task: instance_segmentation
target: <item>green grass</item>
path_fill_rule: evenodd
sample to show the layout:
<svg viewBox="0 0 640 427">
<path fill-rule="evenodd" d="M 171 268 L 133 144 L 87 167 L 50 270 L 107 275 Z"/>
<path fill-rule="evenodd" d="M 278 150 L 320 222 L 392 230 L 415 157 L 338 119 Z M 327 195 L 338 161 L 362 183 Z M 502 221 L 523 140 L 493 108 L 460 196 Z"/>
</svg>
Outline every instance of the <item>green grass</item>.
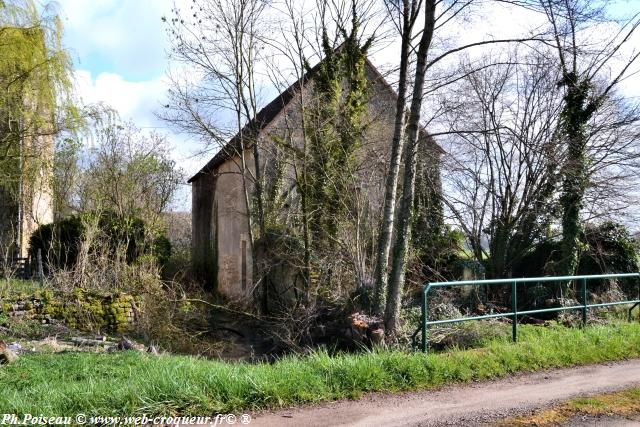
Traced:
<svg viewBox="0 0 640 427">
<path fill-rule="evenodd" d="M 640 388 L 633 388 L 622 391 L 578 398 L 557 404 L 552 407 L 539 410 L 525 415 L 509 418 L 498 422 L 497 426 L 526 426 L 535 427 L 564 425 L 569 419 L 581 416 L 588 416 L 592 417 L 607 416 L 626 417 L 640 413 Z"/>
<path fill-rule="evenodd" d="M 37 281 L 6 278 L 0 278 L 0 298 L 8 298 L 13 296 L 32 295 L 46 288 Z"/>
<path fill-rule="evenodd" d="M 317 352 L 307 357 L 286 357 L 273 364 L 233 364 L 180 356 L 154 356 L 133 352 L 114 354 L 67 353 L 53 355 L 32 355 L 23 357 L 15 364 L 0 368 L 0 413 L 43 413 L 49 415 L 66 415 L 80 413 L 106 415 L 113 414 L 198 415 L 231 411 L 267 408 L 359 396 L 364 392 L 410 390 L 435 387 L 450 383 L 493 378 L 517 372 L 640 357 L 640 324 L 620 324 L 590 327 L 584 330 L 561 327 L 543 327 L 521 326 L 519 344 L 511 344 L 505 339 L 495 339 L 482 348 L 429 354 L 382 351 L 348 355 L 329 356 L 326 352 Z"/>
</svg>

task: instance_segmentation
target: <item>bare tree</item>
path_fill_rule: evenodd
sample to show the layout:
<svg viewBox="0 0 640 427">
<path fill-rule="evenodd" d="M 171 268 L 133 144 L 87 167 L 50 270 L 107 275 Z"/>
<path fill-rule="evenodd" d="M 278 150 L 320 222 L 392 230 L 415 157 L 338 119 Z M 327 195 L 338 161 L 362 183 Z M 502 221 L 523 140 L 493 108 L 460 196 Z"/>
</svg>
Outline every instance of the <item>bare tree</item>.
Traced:
<svg viewBox="0 0 640 427">
<path fill-rule="evenodd" d="M 404 139 L 406 111 L 408 83 L 407 79 L 410 58 L 411 40 L 413 36 L 415 24 L 420 12 L 420 2 L 416 0 L 402 0 L 401 5 L 393 1 L 385 1 L 389 14 L 393 19 L 394 24 L 401 35 L 401 44 L 400 48 L 397 93 L 394 133 L 391 145 L 391 156 L 386 180 L 382 222 L 380 228 L 377 246 L 377 260 L 375 274 L 375 284 L 372 311 L 377 314 L 381 314 L 384 306 L 387 282 L 389 255 L 391 246 L 396 206 L 396 198 Z"/>
<path fill-rule="evenodd" d="M 418 47 L 410 114 L 407 126 L 407 145 L 403 186 L 403 193 L 397 227 L 397 236 L 393 251 L 392 266 L 389 283 L 385 313 L 385 326 L 388 334 L 393 335 L 397 332 L 399 325 L 399 314 L 406 267 L 406 260 L 409 247 L 413 209 L 417 150 L 423 95 L 423 89 L 427 66 L 427 57 L 431 43 L 436 23 L 436 1 L 426 1 L 424 11 L 424 26 Z"/>
<path fill-rule="evenodd" d="M 258 236 L 264 234 L 264 214 L 260 154 L 255 138 L 260 124 L 253 120 L 257 114 L 259 78 L 256 69 L 263 59 L 262 52 L 264 44 L 260 39 L 267 30 L 265 11 L 268 2 L 260 0 L 199 0 L 192 3 L 188 9 L 174 5 L 171 17 L 162 17 L 168 26 L 167 31 L 172 45 L 170 56 L 178 68 L 170 74 L 169 102 L 158 116 L 177 129 L 200 138 L 205 143 L 205 151 L 212 148 L 223 150 L 231 159 L 235 159 L 242 179 L 250 239 L 252 246 Z M 259 234 L 255 235 L 254 225 L 257 225 Z M 228 144 L 232 137 L 234 144 Z M 251 159 L 246 158 L 251 151 Z"/>
<path fill-rule="evenodd" d="M 476 259 L 487 263 L 489 277 L 510 277 L 511 269 L 534 244 L 546 236 L 555 217 L 556 194 L 561 154 L 557 132 L 561 100 L 561 95 L 556 83 L 558 74 L 556 69 L 549 67 L 545 57 L 526 54 L 519 63 L 516 56 L 502 65 L 496 65 L 469 75 L 448 92 L 446 104 L 449 125 L 454 133 L 444 141 L 447 153 L 445 163 L 445 185 L 449 192 L 445 200 L 450 211 L 465 234 Z M 487 58 L 482 62 L 495 65 L 495 59 Z"/>
<path fill-rule="evenodd" d="M 236 171 L 228 172 L 239 174 L 243 193 L 248 234 L 248 245 L 254 261 L 259 259 L 255 243 L 265 235 L 264 180 L 257 137 L 262 124 L 257 117 L 260 85 L 259 68 L 264 62 L 264 35 L 269 32 L 266 11 L 269 3 L 264 0 L 197 0 L 182 9 L 175 3 L 171 16 L 162 18 L 167 24 L 167 32 L 172 44 L 170 57 L 178 68 L 170 74 L 169 102 L 159 116 L 178 130 L 194 135 L 203 141 L 205 148 L 216 148 L 236 165 Z M 262 301 L 262 311 L 266 310 L 266 290 L 259 263 L 254 262 L 256 273 L 252 288 L 257 300 Z"/>
<path fill-rule="evenodd" d="M 114 212 L 120 219 L 133 217 L 143 219 L 146 226 L 156 230 L 162 227 L 163 215 L 167 210 L 183 177 L 170 155 L 166 138 L 156 133 L 145 135 L 131 123 L 107 125 L 97 131 L 94 146 L 77 155 L 78 177 L 75 188 L 75 208 L 77 212 L 101 211 L 105 210 Z"/>
<path fill-rule="evenodd" d="M 637 14 L 623 23 L 613 35 L 604 37 L 594 31 L 612 22 L 606 15 L 606 3 L 586 0 L 541 0 L 536 4 L 546 16 L 552 30 L 553 38 L 552 46 L 561 70 L 561 77 L 557 84 L 564 89 L 563 106 L 561 114 L 561 127 L 566 148 L 566 156 L 563 168 L 562 198 L 562 259 L 557 267 L 557 274 L 570 275 L 574 273 L 579 260 L 581 227 L 580 215 L 583 208 L 586 191 L 589 186 L 588 165 L 590 160 L 587 150 L 591 121 L 613 91 L 625 77 L 630 74 L 640 55 L 640 51 L 633 49 L 630 53 L 622 54 L 640 24 L 640 19 Z M 623 61 L 617 68 L 613 63 L 616 59 Z M 569 288 L 565 287 L 564 292 L 568 294 Z M 602 33 L 607 34 L 606 28 Z"/>
<path fill-rule="evenodd" d="M 466 146 L 453 143 L 446 148 L 462 157 L 451 164 L 456 173 L 447 175 L 450 188 L 457 188 L 456 197 L 448 198 L 449 206 L 464 230 L 478 260 L 486 260 L 493 276 L 510 275 L 510 266 L 518 262 L 519 254 L 535 241 L 523 234 L 518 222 L 537 211 L 528 223 L 549 228 L 551 234 L 557 214 L 563 229 L 562 254 L 558 263 L 549 263 L 546 274 L 574 274 L 581 247 L 581 219 L 609 218 L 621 214 L 633 201 L 633 187 L 637 185 L 638 149 L 635 142 L 638 134 L 638 105 L 617 93 L 615 87 L 630 74 L 638 53 L 630 47 L 621 55 L 638 23 L 635 17 L 611 32 L 613 23 L 604 18 L 604 9 L 582 2 L 540 2 L 532 6 L 540 7 L 550 21 L 552 37 L 547 49 L 538 47 L 536 57 L 524 57 L 522 63 L 496 67 L 500 69 L 528 70 L 514 81 L 505 72 L 504 79 L 483 72 L 484 78 L 489 85 L 464 83 L 465 91 L 455 94 L 464 101 L 464 108 L 455 111 L 476 114 L 473 100 L 465 99 L 465 92 L 481 102 L 483 122 L 475 122 L 466 114 L 452 115 L 450 123 L 469 122 L 484 132 L 481 136 L 458 131 L 456 138 L 469 142 Z M 539 178 L 549 179 L 545 197 L 537 202 L 520 193 L 521 185 L 538 187 Z M 544 166 L 533 175 L 520 173 L 524 161 Z M 514 141 L 527 144 L 518 148 L 515 158 L 512 152 Z M 521 200 L 529 209 L 519 210 Z M 556 173 L 547 175 L 543 171 L 556 169 Z M 566 296 L 570 291 L 566 286 L 561 292 Z M 545 143 L 531 145 L 536 139 Z M 537 87 L 527 87 L 533 82 Z M 575 239 L 569 237 L 575 231 Z"/>
<path fill-rule="evenodd" d="M 454 55 L 476 47 L 492 44 L 520 42 L 535 40 L 536 36 L 524 36 L 520 38 L 497 39 L 489 38 L 454 47 L 445 47 L 440 52 L 432 50 L 432 41 L 435 35 L 439 34 L 445 26 L 463 17 L 475 1 L 434 1 L 426 0 L 423 5 L 422 27 L 417 32 L 420 36 L 415 58 L 415 68 L 412 76 L 413 90 L 407 124 L 405 148 L 405 163 L 403 183 L 403 192 L 396 225 L 395 240 L 392 252 L 392 264 L 387 292 L 387 300 L 385 310 L 385 327 L 388 336 L 394 336 L 398 330 L 401 300 L 404 286 L 406 265 L 410 246 L 413 210 L 416 163 L 419 143 L 426 143 L 428 138 L 420 138 L 421 116 L 421 109 L 425 95 L 433 92 L 460 78 L 459 74 L 429 81 L 431 87 L 424 89 L 428 71 L 434 71 L 434 67 Z M 439 114 L 435 111 L 434 116 Z"/>
<path fill-rule="evenodd" d="M 637 190 L 640 183 L 640 147 L 637 143 L 640 132 L 640 105 L 614 90 L 602 104 L 591 122 L 588 134 L 587 151 L 589 159 L 587 170 L 588 184 L 585 194 L 583 213 L 585 222 L 612 220 L 633 223 L 636 219 L 636 208 L 640 195 Z"/>
</svg>

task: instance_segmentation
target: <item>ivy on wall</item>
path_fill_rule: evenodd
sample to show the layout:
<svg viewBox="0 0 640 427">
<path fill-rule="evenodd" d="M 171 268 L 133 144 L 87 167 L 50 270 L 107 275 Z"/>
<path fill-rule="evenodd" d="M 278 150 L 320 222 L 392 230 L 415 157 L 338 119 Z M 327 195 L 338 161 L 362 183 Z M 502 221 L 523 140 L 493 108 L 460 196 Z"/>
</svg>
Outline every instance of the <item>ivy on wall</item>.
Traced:
<svg viewBox="0 0 640 427">
<path fill-rule="evenodd" d="M 316 69 L 307 68 L 314 82 L 315 104 L 305 111 L 309 146 L 309 159 L 306 186 L 300 190 L 306 192 L 310 213 L 310 231 L 315 247 L 330 246 L 337 234 L 341 224 L 349 213 L 353 197 L 354 185 L 354 175 L 356 171 L 356 154 L 362 146 L 365 131 L 368 95 L 368 84 L 365 72 L 365 65 L 367 53 L 372 42 L 371 38 L 361 46 L 358 38 L 359 26 L 357 18 L 354 17 L 352 29 L 349 34 L 344 33 L 345 41 L 338 49 L 333 49 L 325 29 L 322 36 L 322 45 L 325 58 Z"/>
</svg>

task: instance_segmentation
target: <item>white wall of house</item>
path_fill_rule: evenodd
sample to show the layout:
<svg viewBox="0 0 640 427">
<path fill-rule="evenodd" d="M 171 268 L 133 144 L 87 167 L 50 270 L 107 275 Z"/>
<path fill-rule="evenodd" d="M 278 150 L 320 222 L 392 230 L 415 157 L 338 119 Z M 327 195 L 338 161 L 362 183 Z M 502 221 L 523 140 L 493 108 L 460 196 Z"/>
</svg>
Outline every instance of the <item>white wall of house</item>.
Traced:
<svg viewBox="0 0 640 427">
<path fill-rule="evenodd" d="M 253 262 L 248 221 L 248 214 L 241 171 L 241 165 L 239 157 L 234 157 L 221 165 L 216 171 L 216 181 L 212 215 L 213 231 L 216 235 L 217 247 L 217 288 L 222 294 L 231 298 L 245 298 L 250 296 L 252 292 L 253 274 Z M 247 151 L 244 156 L 246 165 L 253 162 L 253 156 Z M 249 196 L 252 191 L 249 187 Z"/>
</svg>

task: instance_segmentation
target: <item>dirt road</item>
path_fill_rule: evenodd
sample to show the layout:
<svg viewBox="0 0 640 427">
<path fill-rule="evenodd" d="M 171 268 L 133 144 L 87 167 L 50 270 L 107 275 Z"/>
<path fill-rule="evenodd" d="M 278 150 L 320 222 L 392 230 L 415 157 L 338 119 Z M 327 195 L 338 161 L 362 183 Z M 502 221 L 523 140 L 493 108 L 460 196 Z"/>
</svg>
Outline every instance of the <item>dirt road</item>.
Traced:
<svg viewBox="0 0 640 427">
<path fill-rule="evenodd" d="M 500 380 L 448 387 L 438 390 L 396 394 L 372 394 L 356 401 L 331 402 L 311 407 L 294 408 L 270 413 L 254 414 L 251 427 L 300 426 L 364 426 L 467 426 L 482 425 L 495 419 L 550 405 L 556 402 L 584 395 L 601 393 L 640 386 L 640 359 L 607 364 L 563 369 L 514 376 Z"/>
</svg>

